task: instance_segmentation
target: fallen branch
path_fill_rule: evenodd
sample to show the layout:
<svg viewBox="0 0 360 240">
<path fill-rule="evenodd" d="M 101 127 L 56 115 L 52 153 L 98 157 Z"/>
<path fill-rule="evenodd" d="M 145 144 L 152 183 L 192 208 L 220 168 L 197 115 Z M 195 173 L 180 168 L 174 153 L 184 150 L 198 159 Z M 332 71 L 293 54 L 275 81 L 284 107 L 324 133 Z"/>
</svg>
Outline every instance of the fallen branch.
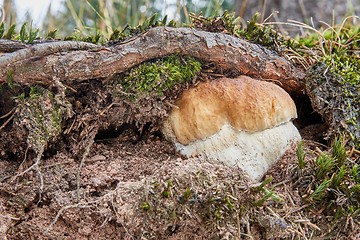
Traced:
<svg viewBox="0 0 360 240">
<path fill-rule="evenodd" d="M 223 69 L 265 80 L 280 81 L 283 88 L 289 92 L 302 92 L 304 88 L 304 68 L 295 66 L 289 61 L 275 53 L 260 46 L 226 34 L 201 31 L 189 28 L 156 27 L 125 42 L 106 48 L 93 44 L 61 41 L 34 45 L 28 48 L 5 54 L 0 57 L 0 84 L 6 82 L 10 74 L 13 81 L 22 84 L 31 84 L 35 82 L 40 82 L 44 84 L 52 84 L 53 78 L 56 77 L 66 82 L 109 77 L 115 73 L 123 72 L 132 67 L 150 59 L 162 57 L 172 54 L 188 55 L 204 61 L 217 63 Z"/>
</svg>

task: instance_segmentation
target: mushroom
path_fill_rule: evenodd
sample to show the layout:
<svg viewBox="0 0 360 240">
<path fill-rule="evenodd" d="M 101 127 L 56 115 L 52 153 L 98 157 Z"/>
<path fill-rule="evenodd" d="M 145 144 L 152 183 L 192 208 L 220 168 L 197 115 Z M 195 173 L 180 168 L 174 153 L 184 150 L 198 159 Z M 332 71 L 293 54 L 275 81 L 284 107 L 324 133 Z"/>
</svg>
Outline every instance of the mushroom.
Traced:
<svg viewBox="0 0 360 240">
<path fill-rule="evenodd" d="M 229 166 L 238 166 L 254 180 L 260 180 L 264 175 L 282 156 L 290 147 L 301 139 L 299 132 L 291 120 L 297 117 L 296 106 L 288 93 L 278 86 L 268 82 L 253 79 L 246 76 L 241 76 L 235 79 L 225 78 L 200 83 L 193 88 L 184 91 L 180 97 L 175 102 L 176 107 L 172 109 L 163 123 L 162 130 L 165 137 L 174 143 L 177 150 L 182 154 L 188 157 L 196 155 L 201 155 L 211 160 L 220 161 Z"/>
</svg>

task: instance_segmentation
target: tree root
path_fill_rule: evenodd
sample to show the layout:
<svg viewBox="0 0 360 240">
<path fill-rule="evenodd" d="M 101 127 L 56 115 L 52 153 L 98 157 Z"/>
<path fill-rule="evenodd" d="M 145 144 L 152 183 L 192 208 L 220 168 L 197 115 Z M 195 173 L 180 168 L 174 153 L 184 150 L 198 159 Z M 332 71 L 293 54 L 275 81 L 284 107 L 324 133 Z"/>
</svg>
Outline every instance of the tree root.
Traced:
<svg viewBox="0 0 360 240">
<path fill-rule="evenodd" d="M 303 94 L 304 86 L 305 71 L 302 66 L 296 66 L 290 61 L 263 47 L 223 33 L 217 33 L 202 31 L 190 28 L 155 27 L 131 39 L 113 46 L 103 47 L 94 44 L 64 41 L 54 42 L 34 45 L 28 48 L 5 54 L 0 57 L 0 84 L 5 82 L 11 77 L 14 83 L 27 84 L 38 82 L 51 85 L 55 76 L 65 82 L 104 78 L 111 76 L 115 73 L 121 73 L 143 62 L 176 53 L 194 57 L 205 62 L 213 62 L 225 70 L 265 80 L 280 81 L 283 88 L 289 92 Z"/>
</svg>

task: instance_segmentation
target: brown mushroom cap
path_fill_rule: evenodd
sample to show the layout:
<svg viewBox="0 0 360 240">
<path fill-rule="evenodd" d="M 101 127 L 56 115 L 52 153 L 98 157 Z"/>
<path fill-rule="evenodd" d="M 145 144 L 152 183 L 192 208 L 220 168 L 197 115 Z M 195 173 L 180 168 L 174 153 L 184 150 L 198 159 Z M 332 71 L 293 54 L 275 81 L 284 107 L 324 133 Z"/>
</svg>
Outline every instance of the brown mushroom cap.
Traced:
<svg viewBox="0 0 360 240">
<path fill-rule="evenodd" d="M 186 145 L 194 141 L 204 139 L 215 134 L 227 123 L 235 129 L 250 132 L 255 132 L 275 127 L 292 119 L 297 117 L 296 107 L 290 96 L 283 89 L 276 85 L 268 82 L 256 80 L 246 76 L 241 76 L 234 79 L 226 78 L 222 78 L 212 81 L 199 83 L 196 87 L 183 92 L 182 96 L 174 103 L 179 108 L 173 108 L 169 116 L 165 121 L 163 131 L 169 139 L 176 140 L 182 144 Z"/>
</svg>

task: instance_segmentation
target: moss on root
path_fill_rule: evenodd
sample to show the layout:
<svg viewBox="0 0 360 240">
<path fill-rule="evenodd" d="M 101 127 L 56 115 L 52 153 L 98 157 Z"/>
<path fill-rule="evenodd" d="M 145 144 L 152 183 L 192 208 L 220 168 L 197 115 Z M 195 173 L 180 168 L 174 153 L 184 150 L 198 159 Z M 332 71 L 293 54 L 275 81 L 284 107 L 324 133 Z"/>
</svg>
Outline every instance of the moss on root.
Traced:
<svg viewBox="0 0 360 240">
<path fill-rule="evenodd" d="M 306 81 L 306 90 L 311 100 L 314 109 L 322 115 L 329 127 L 328 137 L 331 138 L 344 132 L 355 147 L 360 148 L 360 79 L 359 70 L 360 72 L 360 60 L 358 54 L 360 47 L 360 28 L 354 25 L 348 20 L 353 17 L 347 17 L 342 24 L 330 26 L 328 28 L 316 30 L 308 26 L 308 29 L 314 30 L 314 33 L 298 39 L 298 43 L 294 50 L 309 59 L 310 66 L 308 70 Z"/>
<path fill-rule="evenodd" d="M 44 88 L 35 86 L 30 88 L 29 95 L 24 93 L 19 96 L 16 101 L 18 105 L 18 118 L 19 126 L 25 126 L 28 131 L 28 135 L 27 140 L 28 146 L 35 150 L 39 154 L 49 141 L 55 140 L 62 132 L 62 120 L 68 114 L 71 107 L 68 102 L 59 96 Z"/>
<path fill-rule="evenodd" d="M 351 59 L 347 58 L 344 63 L 339 60 L 332 69 L 326 63 L 319 63 L 310 68 L 307 80 L 307 92 L 312 100 L 313 107 L 323 116 L 329 127 L 328 133 L 328 137 L 332 138 L 336 135 L 344 133 L 351 139 L 351 143 L 357 148 L 360 149 L 360 77 L 356 72 L 349 69 L 344 69 L 344 65 Z M 357 68 L 357 65 L 351 65 Z"/>
<path fill-rule="evenodd" d="M 107 83 L 106 89 L 111 95 L 111 99 L 112 103 L 122 106 L 126 108 L 122 117 L 126 123 L 134 123 L 141 130 L 144 125 L 149 124 L 153 127 L 158 127 L 162 119 L 166 117 L 174 101 L 184 89 L 195 83 L 196 77 L 200 71 L 202 64 L 194 58 L 176 55 L 172 55 L 167 57 L 143 63 L 121 74 L 115 74 Z"/>
<path fill-rule="evenodd" d="M 259 13 L 255 14 L 247 23 L 246 25 L 243 23 L 239 24 L 239 18 L 235 18 L 235 14 L 226 11 L 220 16 L 208 17 L 204 17 L 200 14 L 199 16 L 192 15 L 192 22 L 189 27 L 194 27 L 205 31 L 214 32 L 221 32 L 245 39 L 250 42 L 261 45 L 269 49 L 274 51 L 281 52 L 281 47 L 287 47 L 288 43 L 283 36 L 276 31 L 271 27 L 269 25 L 265 25 L 258 23 Z"/>
<path fill-rule="evenodd" d="M 158 96 L 162 96 L 166 90 L 170 89 L 176 85 L 189 82 L 201 71 L 201 63 L 192 57 L 183 57 L 175 55 L 172 55 L 165 58 L 156 60 L 153 62 L 146 62 L 128 71 L 123 78 L 120 79 L 118 83 L 121 85 L 125 92 L 133 94 L 138 98 L 145 94 L 154 94 Z"/>
</svg>

